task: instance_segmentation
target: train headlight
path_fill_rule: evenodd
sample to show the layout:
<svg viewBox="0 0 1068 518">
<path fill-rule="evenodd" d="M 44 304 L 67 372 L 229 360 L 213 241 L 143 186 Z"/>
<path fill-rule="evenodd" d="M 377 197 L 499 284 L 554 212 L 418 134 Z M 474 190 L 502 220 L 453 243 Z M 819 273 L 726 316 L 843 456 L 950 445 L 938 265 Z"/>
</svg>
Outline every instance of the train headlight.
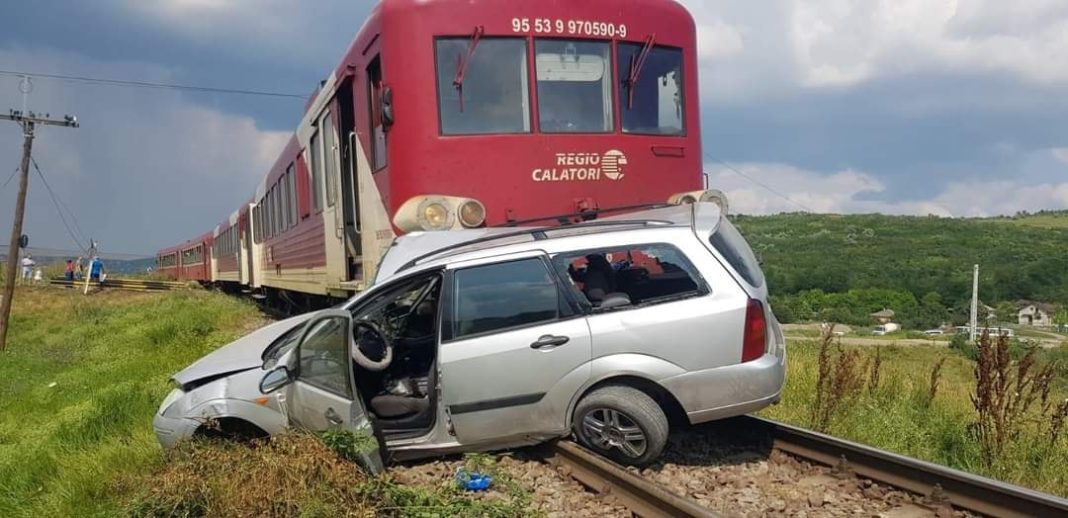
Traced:
<svg viewBox="0 0 1068 518">
<path fill-rule="evenodd" d="M 479 201 L 471 198 L 428 194 L 413 197 L 404 202 L 397 210 L 393 217 L 393 223 L 404 232 L 454 230 L 454 229 L 479 227 L 485 224 L 486 216 L 485 206 Z"/>
<path fill-rule="evenodd" d="M 690 204 L 697 203 L 698 197 L 693 193 L 683 193 L 674 195 L 669 199 L 669 203 L 675 205 Z"/>
<path fill-rule="evenodd" d="M 708 190 L 683 192 L 674 194 L 670 197 L 668 203 L 673 205 L 690 204 L 701 202 L 709 202 L 717 204 L 725 215 L 728 211 L 728 204 L 726 195 L 721 191 L 713 189 Z"/>
<path fill-rule="evenodd" d="M 480 226 L 485 222 L 486 216 L 485 208 L 481 203 L 476 200 L 470 200 L 461 204 L 459 211 L 459 218 L 461 225 L 467 228 L 475 228 Z"/>
<path fill-rule="evenodd" d="M 421 204 L 418 213 L 419 223 L 424 230 L 442 230 L 452 226 L 452 214 L 448 207 L 444 204 L 444 200 L 428 199 Z"/>
</svg>

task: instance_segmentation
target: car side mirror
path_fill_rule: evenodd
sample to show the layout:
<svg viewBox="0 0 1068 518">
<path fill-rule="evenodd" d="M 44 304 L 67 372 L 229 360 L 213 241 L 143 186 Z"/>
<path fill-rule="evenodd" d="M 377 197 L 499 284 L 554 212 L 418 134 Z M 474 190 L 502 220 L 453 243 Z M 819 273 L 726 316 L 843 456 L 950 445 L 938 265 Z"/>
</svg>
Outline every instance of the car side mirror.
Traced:
<svg viewBox="0 0 1068 518">
<path fill-rule="evenodd" d="M 279 366 L 268 372 L 262 379 L 260 383 L 260 389 L 261 393 L 266 394 L 270 393 L 286 385 L 292 381 L 289 369 L 285 366 Z"/>
</svg>

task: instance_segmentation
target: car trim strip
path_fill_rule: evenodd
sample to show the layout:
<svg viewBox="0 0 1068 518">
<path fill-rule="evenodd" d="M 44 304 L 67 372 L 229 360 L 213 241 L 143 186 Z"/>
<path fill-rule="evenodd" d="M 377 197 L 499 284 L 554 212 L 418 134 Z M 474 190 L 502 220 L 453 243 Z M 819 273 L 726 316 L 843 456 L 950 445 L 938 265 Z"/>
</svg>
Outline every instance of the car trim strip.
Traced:
<svg viewBox="0 0 1068 518">
<path fill-rule="evenodd" d="M 535 393 L 495 399 L 450 405 L 449 410 L 452 415 L 456 415 L 503 408 L 533 404 L 539 402 L 545 395 L 545 393 Z"/>
</svg>

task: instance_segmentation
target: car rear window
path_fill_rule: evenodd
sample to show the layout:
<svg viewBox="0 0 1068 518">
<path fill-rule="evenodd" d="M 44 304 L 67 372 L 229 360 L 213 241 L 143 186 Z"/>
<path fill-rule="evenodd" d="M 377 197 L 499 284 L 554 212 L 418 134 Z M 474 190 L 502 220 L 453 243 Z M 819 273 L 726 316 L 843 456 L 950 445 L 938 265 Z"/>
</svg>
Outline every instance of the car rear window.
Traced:
<svg viewBox="0 0 1068 518">
<path fill-rule="evenodd" d="M 758 262 L 752 250 L 741 234 L 737 230 L 726 218 L 722 218 L 716 231 L 711 234 L 710 243 L 727 261 L 736 272 L 749 284 L 754 287 L 761 287 L 765 281 Z"/>
</svg>

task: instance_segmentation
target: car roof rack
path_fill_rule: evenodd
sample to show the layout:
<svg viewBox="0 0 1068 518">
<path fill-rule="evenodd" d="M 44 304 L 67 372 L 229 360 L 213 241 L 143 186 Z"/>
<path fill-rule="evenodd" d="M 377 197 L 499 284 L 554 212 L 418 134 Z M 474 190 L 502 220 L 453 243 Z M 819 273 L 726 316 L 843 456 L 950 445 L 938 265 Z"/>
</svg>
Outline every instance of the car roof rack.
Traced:
<svg viewBox="0 0 1068 518">
<path fill-rule="evenodd" d="M 660 219 L 636 219 L 634 220 L 597 220 L 553 227 L 547 226 L 526 228 L 521 230 L 477 238 L 446 246 L 414 258 L 400 266 L 396 271 L 400 272 L 415 266 L 421 262 L 431 258 L 448 255 L 448 252 L 483 243 L 523 236 L 531 236 L 534 241 L 549 239 L 549 233 L 599 227 L 630 226 L 660 226 L 673 225 L 672 221 Z"/>
</svg>

